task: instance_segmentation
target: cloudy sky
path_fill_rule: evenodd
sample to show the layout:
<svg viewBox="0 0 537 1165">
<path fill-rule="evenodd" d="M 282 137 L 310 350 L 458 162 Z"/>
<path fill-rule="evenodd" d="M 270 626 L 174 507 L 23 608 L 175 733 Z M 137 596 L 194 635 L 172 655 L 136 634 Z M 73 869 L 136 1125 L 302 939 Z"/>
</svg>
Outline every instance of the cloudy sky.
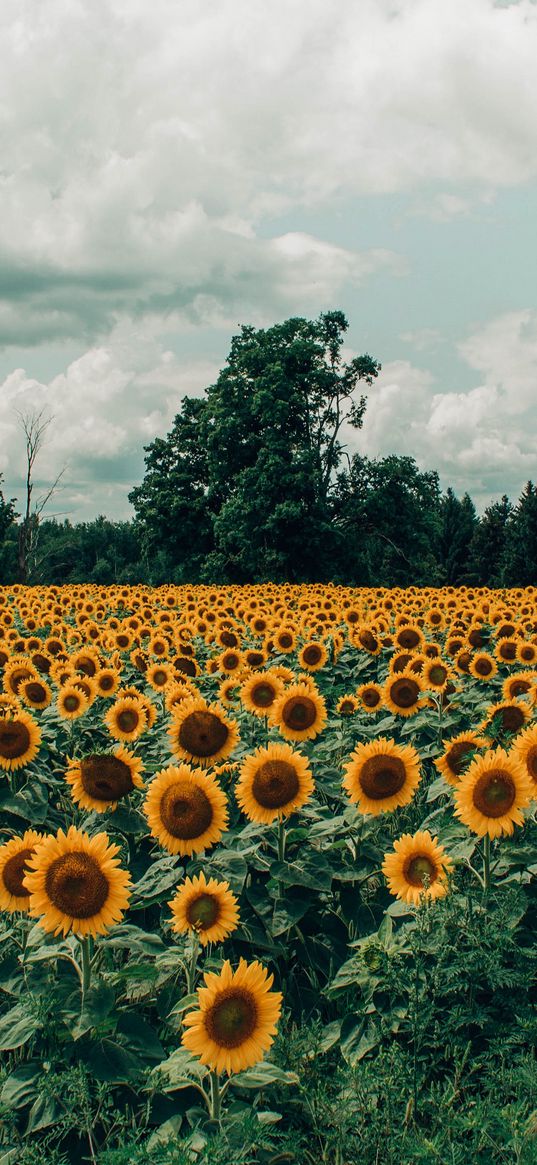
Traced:
<svg viewBox="0 0 537 1165">
<path fill-rule="evenodd" d="M 97 515 L 130 516 L 127 493 L 143 476 L 143 444 L 167 432 L 184 394 L 198 394 L 215 379 L 240 323 L 269 326 L 288 317 L 341 308 L 349 317 L 348 355 L 367 351 L 383 364 L 357 445 L 369 454 L 408 453 L 460 493 L 468 489 L 480 509 L 505 491 L 514 499 L 528 477 L 537 478 L 537 302 L 536 298 L 537 126 L 537 5 L 529 0 L 215 0 L 4 0 L 0 8 L 0 466 L 8 496 L 22 494 L 23 455 L 18 414 L 43 407 L 52 419 L 35 473 L 43 488 L 66 465 L 62 488 L 48 510 L 76 521 Z"/>
</svg>

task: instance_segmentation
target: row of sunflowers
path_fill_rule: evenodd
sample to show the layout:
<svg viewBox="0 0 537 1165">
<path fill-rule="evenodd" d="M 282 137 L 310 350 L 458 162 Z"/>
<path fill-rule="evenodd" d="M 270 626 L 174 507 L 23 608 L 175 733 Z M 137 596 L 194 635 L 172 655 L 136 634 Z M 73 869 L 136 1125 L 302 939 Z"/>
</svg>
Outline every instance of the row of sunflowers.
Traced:
<svg viewBox="0 0 537 1165">
<path fill-rule="evenodd" d="M 22 1144 L 58 1133 L 68 1161 L 78 1160 L 83 1142 L 95 1163 L 111 1136 L 98 1106 L 82 1133 L 62 1120 L 62 1099 L 51 1082 L 76 1065 L 94 1082 L 111 1086 L 118 1104 L 133 1113 L 149 1094 L 144 1130 L 150 1138 L 220 1126 L 229 1097 L 261 1113 L 267 1086 L 291 1091 L 297 1080 L 281 1051 L 289 1026 L 315 1017 L 322 1025 L 321 1048 L 338 1050 L 352 1065 L 377 1053 L 387 1020 L 391 1039 L 405 1039 L 405 1021 L 376 999 L 370 949 L 402 948 L 405 932 L 450 895 L 463 895 L 486 912 L 495 884 L 530 884 L 537 776 L 537 589 L 502 592 L 463 588 L 390 590 L 268 585 L 257 587 L 17 587 L 0 589 L 0 805 L 0 908 L 3 913 L 0 1044 L 8 1059 L 1 1097 L 11 1116 L 3 1133 L 6 1165 L 19 1160 Z M 207 1126 L 191 1099 L 195 1093 L 207 1109 Z M 517 829 L 528 839 L 526 847 L 515 844 Z"/>
</svg>

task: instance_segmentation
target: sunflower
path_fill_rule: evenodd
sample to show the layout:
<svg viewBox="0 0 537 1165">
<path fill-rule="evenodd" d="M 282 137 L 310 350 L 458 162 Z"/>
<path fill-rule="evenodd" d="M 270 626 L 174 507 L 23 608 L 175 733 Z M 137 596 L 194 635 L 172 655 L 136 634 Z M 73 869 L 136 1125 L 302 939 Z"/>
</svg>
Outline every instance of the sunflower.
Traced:
<svg viewBox="0 0 537 1165">
<path fill-rule="evenodd" d="M 48 684 L 40 678 L 38 679 L 31 679 L 23 681 L 19 689 L 19 697 L 26 705 L 35 709 L 41 709 L 46 707 L 51 703 L 52 697 L 52 692 Z"/>
<path fill-rule="evenodd" d="M 113 737 L 121 741 L 135 741 L 145 732 L 148 726 L 148 720 L 145 708 L 137 696 L 122 696 L 117 699 L 107 712 L 104 721 Z"/>
<path fill-rule="evenodd" d="M 324 644 L 314 641 L 308 641 L 303 646 L 298 653 L 297 659 L 300 667 L 312 672 L 322 669 L 328 658 L 328 653 Z"/>
<path fill-rule="evenodd" d="M 479 749 L 486 748 L 488 742 L 485 737 L 480 736 L 477 731 L 467 730 L 448 740 L 443 740 L 444 753 L 434 761 L 435 766 L 447 782 L 457 787 L 463 774 L 469 765 L 474 755 Z"/>
<path fill-rule="evenodd" d="M 347 694 L 340 697 L 336 705 L 335 711 L 341 716 L 350 716 L 357 712 L 360 707 L 360 703 L 357 697 L 351 694 Z"/>
<path fill-rule="evenodd" d="M 518 762 L 522 765 L 532 783 L 533 786 L 537 786 L 537 725 L 531 725 L 519 734 L 513 744 L 510 750 L 510 755 Z M 537 790 L 533 787 L 533 796 L 537 796 Z"/>
<path fill-rule="evenodd" d="M 422 679 L 426 688 L 430 690 L 439 691 L 444 691 L 450 678 L 454 675 L 452 671 L 441 659 L 437 657 L 426 662 L 421 673 Z"/>
<path fill-rule="evenodd" d="M 509 701 L 519 697 L 528 697 L 533 703 L 537 692 L 537 672 L 529 670 L 523 670 L 507 677 L 504 681 L 502 687 L 502 693 L 505 699 Z"/>
<path fill-rule="evenodd" d="M 369 743 L 358 745 L 344 769 L 343 785 L 351 800 L 356 803 L 361 813 L 376 815 L 410 803 L 420 780 L 420 757 L 411 745 L 397 745 L 393 739 L 379 738 Z"/>
<path fill-rule="evenodd" d="M 522 825 L 524 820 L 521 810 L 529 805 L 532 797 L 532 784 L 526 768 L 513 754 L 507 754 L 502 748 L 487 751 L 482 757 L 474 759 L 455 791 L 455 815 L 478 836 L 488 835 L 492 838 L 513 833 L 515 824 Z"/>
<path fill-rule="evenodd" d="M 27 862 L 34 852 L 36 847 L 43 839 L 42 835 L 29 829 L 20 837 L 15 837 L 0 847 L 0 909 L 10 912 L 21 911 L 27 911 L 29 904 L 29 892 L 23 884 L 23 878 L 28 871 Z"/>
<path fill-rule="evenodd" d="M 391 893 L 405 902 L 417 905 L 423 895 L 432 900 L 441 897 L 447 892 L 447 876 L 453 865 L 435 836 L 434 839 L 429 832 L 419 830 L 414 835 L 406 834 L 394 842 L 394 853 L 386 854 L 382 866 L 382 870 L 386 878 Z"/>
<path fill-rule="evenodd" d="M 226 796 L 215 779 L 210 775 L 194 770 L 185 765 L 167 767 L 157 773 L 151 783 L 145 798 L 144 809 L 152 834 L 170 853 L 190 856 L 216 844 L 227 827 L 228 819 Z"/>
<path fill-rule="evenodd" d="M 91 836 L 71 825 L 66 834 L 60 829 L 55 837 L 50 835 L 41 842 L 28 862 L 29 871 L 24 878 L 24 885 L 30 892 L 29 913 L 39 919 L 39 924 L 43 929 L 56 935 L 72 933 L 82 937 L 103 934 L 115 923 L 120 921 L 128 905 L 130 894 L 130 873 L 120 867 L 118 859 L 119 846 L 110 843 L 106 832 Z"/>
<path fill-rule="evenodd" d="M 74 801 L 83 808 L 100 812 L 116 809 L 119 800 L 127 796 L 135 787 L 143 789 L 143 781 L 140 775 L 144 765 L 140 759 L 120 745 L 111 753 L 92 753 L 78 759 L 70 759 L 65 778 L 71 787 L 71 793 Z"/>
<path fill-rule="evenodd" d="M 327 719 L 326 706 L 324 700 L 315 687 L 313 683 L 296 682 L 288 687 L 272 705 L 271 722 L 277 726 L 282 736 L 286 739 L 294 741 L 303 741 L 317 737 L 325 726 Z"/>
<path fill-rule="evenodd" d="M 220 882 L 213 878 L 206 880 L 205 875 L 202 871 L 199 876 L 191 878 L 187 877 L 169 904 L 173 914 L 172 929 L 179 934 L 194 930 L 198 935 L 201 945 L 222 941 L 238 927 L 239 915 L 237 899 L 230 890 L 228 882 Z"/>
<path fill-rule="evenodd" d="M 182 1036 L 182 1044 L 205 1065 L 218 1073 L 225 1071 L 230 1075 L 256 1065 L 272 1044 L 281 1010 L 282 994 L 270 990 L 274 979 L 258 961 L 248 964 L 242 957 L 237 970 L 233 973 L 229 960 L 225 961 L 220 973 L 207 972 L 204 976 L 205 986 L 198 989 L 199 1009 L 186 1015 L 184 1024 L 187 1029 Z"/>
<path fill-rule="evenodd" d="M 399 628 L 394 637 L 394 644 L 396 648 L 413 651 L 420 649 L 425 637 L 421 628 L 415 623 L 407 623 Z"/>
<path fill-rule="evenodd" d="M 238 727 L 236 721 L 229 718 L 218 704 L 209 704 L 200 696 L 181 703 L 178 707 L 173 709 L 173 722 L 168 730 L 173 754 L 179 758 L 206 768 L 227 757 L 232 753 L 239 740 Z"/>
<path fill-rule="evenodd" d="M 74 720 L 85 713 L 89 706 L 89 702 L 84 692 L 73 682 L 69 682 L 63 686 L 58 694 L 57 701 L 57 709 L 62 719 Z"/>
<path fill-rule="evenodd" d="M 424 687 L 422 679 L 408 669 L 389 677 L 384 685 L 383 694 L 385 706 L 394 714 L 406 717 L 413 715 L 424 707 L 426 701 L 421 697 Z"/>
<path fill-rule="evenodd" d="M 0 711 L 0 768 L 13 771 L 30 763 L 38 753 L 41 737 L 40 729 L 30 714 L 22 710 L 12 711 L 7 707 L 3 707 Z"/>
<path fill-rule="evenodd" d="M 498 639 L 494 651 L 495 657 L 502 663 L 511 665 L 517 661 L 517 652 L 519 641 L 509 636 L 506 636 Z"/>
<path fill-rule="evenodd" d="M 281 680 L 270 672 L 255 674 L 247 679 L 240 687 L 240 699 L 246 710 L 260 717 L 266 716 L 276 700 L 283 693 L 283 684 Z"/>
<path fill-rule="evenodd" d="M 353 646 L 358 649 L 366 652 L 370 655 L 377 655 L 381 652 L 382 643 L 377 628 L 366 625 L 363 625 L 358 627 L 354 628 L 350 636 L 350 640 Z"/>
<path fill-rule="evenodd" d="M 112 698 L 115 694 L 119 686 L 120 680 L 119 672 L 114 667 L 103 667 L 97 671 L 94 678 L 97 694 L 102 697 L 107 698 Z"/>
<path fill-rule="evenodd" d="M 365 711 L 370 714 L 377 712 L 383 707 L 383 692 L 381 686 L 375 683 L 372 682 L 361 685 L 356 691 L 356 695 Z"/>
<path fill-rule="evenodd" d="M 498 673 L 498 666 L 496 661 L 493 656 L 486 652 L 479 652 L 474 655 L 468 667 L 468 671 L 475 679 L 486 682 L 494 678 Z"/>
<path fill-rule="evenodd" d="M 537 644 L 531 642 L 523 641 L 518 643 L 516 655 L 518 661 L 530 667 L 535 665 L 537 661 Z"/>
<path fill-rule="evenodd" d="M 260 747 L 243 762 L 235 791 L 237 802 L 250 820 L 263 824 L 270 824 L 289 815 L 304 805 L 314 791 L 313 779 L 307 760 L 288 745 L 282 744 L 270 744 L 266 747 Z"/>
<path fill-rule="evenodd" d="M 297 641 L 297 636 L 294 629 L 288 626 L 284 626 L 272 635 L 272 641 L 274 645 L 274 650 L 280 653 L 287 654 L 291 654 L 295 649 Z"/>
<path fill-rule="evenodd" d="M 169 683 L 175 679 L 175 672 L 170 664 L 159 661 L 149 666 L 145 673 L 146 680 L 153 690 L 160 691 L 164 689 Z"/>
<path fill-rule="evenodd" d="M 478 730 L 484 732 L 490 740 L 495 742 L 506 735 L 513 735 L 519 732 L 527 723 L 531 716 L 531 707 L 526 701 L 515 698 L 511 700 L 505 700 L 491 705 L 487 708 L 485 717 Z"/>
</svg>

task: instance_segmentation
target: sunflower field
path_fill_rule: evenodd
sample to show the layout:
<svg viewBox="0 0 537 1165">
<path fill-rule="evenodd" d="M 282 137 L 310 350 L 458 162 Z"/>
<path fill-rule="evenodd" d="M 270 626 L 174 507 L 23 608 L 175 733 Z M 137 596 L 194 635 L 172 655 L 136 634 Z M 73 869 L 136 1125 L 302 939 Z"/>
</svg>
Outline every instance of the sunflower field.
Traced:
<svg viewBox="0 0 537 1165">
<path fill-rule="evenodd" d="M 537 1161 L 536 971 L 537 967 L 537 589 L 373 589 L 268 584 L 238 587 L 0 587 L 0 1165 L 251 1165 L 402 1165 L 529 1165 Z"/>
</svg>

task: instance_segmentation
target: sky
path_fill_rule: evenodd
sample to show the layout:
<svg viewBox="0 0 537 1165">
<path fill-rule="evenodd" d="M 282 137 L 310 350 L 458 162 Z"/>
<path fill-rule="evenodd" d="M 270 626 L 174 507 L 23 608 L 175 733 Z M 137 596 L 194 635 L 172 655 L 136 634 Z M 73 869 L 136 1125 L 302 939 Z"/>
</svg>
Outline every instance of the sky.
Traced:
<svg viewBox="0 0 537 1165">
<path fill-rule="evenodd" d="M 537 3 L 526 0 L 270 0 L 28 0 L 1 0 L 0 13 L 0 471 L 5 496 L 23 499 L 24 454 L 20 416 L 42 410 L 49 423 L 35 468 L 36 498 L 64 471 L 46 512 L 71 521 L 133 516 L 127 494 L 144 477 L 144 445 L 167 433 L 184 395 L 199 395 L 216 379 L 241 323 L 266 328 L 291 316 L 315 318 L 323 311 L 341 309 L 349 319 L 345 356 L 369 352 L 383 367 L 369 394 L 365 424 L 350 446 L 373 457 L 394 453 L 413 456 L 422 469 L 438 469 L 443 486 L 470 493 L 479 511 L 506 492 L 514 501 L 528 478 L 537 479 L 537 68 Z"/>
</svg>

